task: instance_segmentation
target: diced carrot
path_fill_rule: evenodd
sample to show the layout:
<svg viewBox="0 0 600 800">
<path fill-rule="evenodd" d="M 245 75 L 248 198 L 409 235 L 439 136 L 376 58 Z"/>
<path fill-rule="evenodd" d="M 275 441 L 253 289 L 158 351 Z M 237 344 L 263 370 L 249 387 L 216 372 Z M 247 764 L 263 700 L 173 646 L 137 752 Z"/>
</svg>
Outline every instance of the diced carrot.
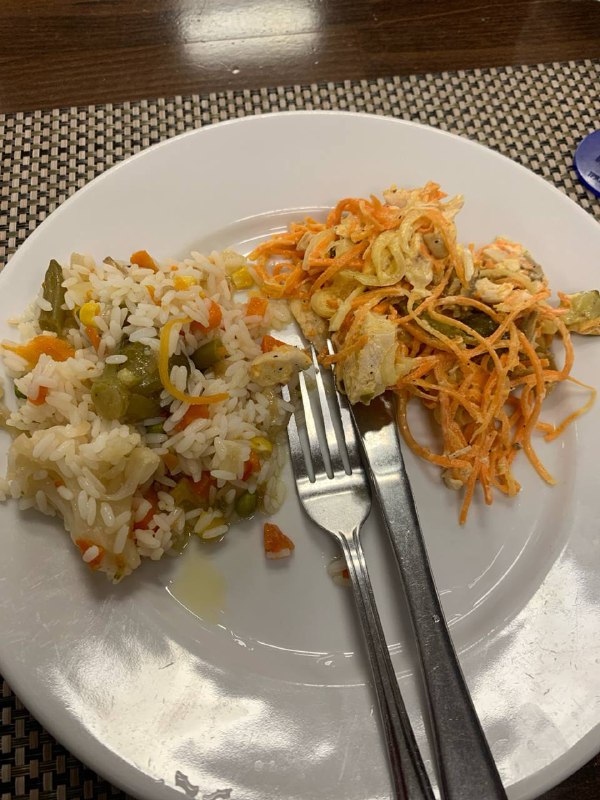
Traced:
<svg viewBox="0 0 600 800">
<path fill-rule="evenodd" d="M 89 325 L 85 327 L 85 332 L 92 345 L 97 352 L 99 348 L 100 344 L 100 336 L 97 330 L 94 326 Z"/>
<path fill-rule="evenodd" d="M 151 299 L 154 304 L 155 302 L 155 287 L 147 284 L 146 288 Z"/>
<path fill-rule="evenodd" d="M 190 407 L 179 422 L 175 426 L 175 431 L 182 431 L 192 422 L 197 419 L 205 419 L 209 417 L 209 411 L 207 406 L 194 405 Z"/>
<path fill-rule="evenodd" d="M 279 340 L 272 336 L 268 335 L 263 335 L 261 342 L 261 349 L 263 353 L 269 352 L 277 348 L 285 345 L 285 343 Z"/>
<path fill-rule="evenodd" d="M 152 270 L 155 272 L 157 271 L 157 267 L 155 261 L 149 254 L 146 250 L 140 250 L 135 252 L 131 255 L 130 262 L 131 263 L 143 268 L 147 268 Z"/>
<path fill-rule="evenodd" d="M 96 546 L 99 552 L 96 557 L 87 563 L 88 567 L 95 569 L 99 566 L 103 558 L 105 551 L 101 545 L 98 545 L 91 541 L 86 539 L 78 539 L 74 542 L 83 556 L 88 549 L 93 546 Z"/>
<path fill-rule="evenodd" d="M 244 464 L 244 469 L 242 477 L 242 480 L 246 480 L 254 473 L 259 471 L 261 464 L 260 459 L 258 455 L 255 451 L 251 451 L 250 456 Z"/>
<path fill-rule="evenodd" d="M 142 519 L 134 523 L 133 530 L 143 529 L 147 529 L 151 522 L 154 516 L 159 511 L 157 492 L 152 488 L 145 494 L 144 499 L 151 503 L 151 507 Z"/>
<path fill-rule="evenodd" d="M 29 398 L 29 402 L 36 406 L 40 406 L 44 404 L 46 400 L 49 391 L 47 387 L 43 386 L 40 386 L 37 395 L 35 399 Z"/>
<path fill-rule="evenodd" d="M 220 325 L 222 318 L 222 311 L 220 305 L 214 301 L 210 302 L 208 322 L 206 326 L 196 321 L 191 322 L 190 327 L 191 331 L 195 333 L 199 332 L 203 333 L 216 328 Z"/>
<path fill-rule="evenodd" d="M 268 306 L 268 300 L 257 296 L 252 296 L 249 300 L 247 304 L 246 313 L 247 316 L 264 316 L 267 310 Z"/>
<path fill-rule="evenodd" d="M 264 547 L 265 553 L 268 558 L 283 558 L 289 556 L 295 548 L 294 542 L 285 534 L 281 530 L 277 525 L 268 522 L 264 524 Z"/>
<path fill-rule="evenodd" d="M 7 343 L 1 345 L 5 349 L 15 353 L 25 359 L 32 367 L 36 365 L 41 355 L 44 354 L 49 355 L 54 361 L 61 362 L 75 355 L 75 350 L 69 343 L 64 340 L 57 337 L 41 334 L 22 345 Z"/>
<path fill-rule="evenodd" d="M 165 465 L 170 472 L 174 470 L 177 466 L 179 462 L 177 456 L 171 452 L 167 452 L 161 457 Z"/>
<path fill-rule="evenodd" d="M 207 499 L 211 488 L 216 482 L 216 480 L 209 471 L 203 471 L 201 477 L 198 481 L 190 481 L 190 485 L 195 494 L 202 499 Z"/>
</svg>

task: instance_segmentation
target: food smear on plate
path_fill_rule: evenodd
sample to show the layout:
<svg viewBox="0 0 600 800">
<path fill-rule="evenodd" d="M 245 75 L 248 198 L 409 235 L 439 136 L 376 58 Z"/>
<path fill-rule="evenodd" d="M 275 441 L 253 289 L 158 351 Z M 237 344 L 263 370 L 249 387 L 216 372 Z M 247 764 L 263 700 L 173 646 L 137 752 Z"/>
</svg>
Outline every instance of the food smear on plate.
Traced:
<svg viewBox="0 0 600 800">
<path fill-rule="evenodd" d="M 74 254 L 67 265 L 51 260 L 37 298 L 16 324 L 20 342 L 2 342 L 3 363 L 14 382 L 16 410 L 4 412 L 5 422 L 14 437 L 9 450 L 7 476 L 0 489 L 5 496 L 17 497 L 22 508 L 32 507 L 61 517 L 85 564 L 116 582 L 133 572 L 144 558 L 159 560 L 165 553 L 180 550 L 192 534 L 206 540 L 221 540 L 232 522 L 253 516 L 259 510 L 271 515 L 282 503 L 285 490 L 279 476 L 283 455 L 281 445 L 290 409 L 281 396 L 280 386 L 311 364 L 307 353 L 278 341 L 271 334 L 291 320 L 286 302 L 264 298 L 257 290 L 253 268 L 243 257 L 229 250 L 206 257 L 196 252 L 181 262 L 158 262 L 142 249 L 123 262 L 110 257 L 98 264 L 89 256 Z"/>
<path fill-rule="evenodd" d="M 596 392 L 571 376 L 574 354 L 570 333 L 600 334 L 600 294 L 594 290 L 559 296 L 559 306 L 550 302 L 551 292 L 544 271 L 524 245 L 502 237 L 481 246 L 458 242 L 455 218 L 464 204 L 461 195 L 448 200 L 438 185 L 431 182 L 418 189 L 403 189 L 393 186 L 378 197 L 341 199 L 323 223 L 307 218 L 258 246 L 249 256 L 260 277 L 265 295 L 286 299 L 305 336 L 318 346 L 323 364 L 334 364 L 337 381 L 352 403 L 367 403 L 389 389 L 397 396 L 397 423 L 407 445 L 419 456 L 438 466 L 446 486 L 464 492 L 459 518 L 464 523 L 477 486 L 481 487 L 486 504 L 491 504 L 494 489 L 512 498 L 521 489 L 513 473 L 513 461 L 522 450 L 540 476 L 551 485 L 554 481 L 534 450 L 534 434 L 541 434 L 549 442 L 592 405 Z M 589 400 L 557 426 L 541 421 L 543 400 L 558 383 L 572 381 L 590 393 Z M 415 440 L 408 421 L 408 405 L 415 397 L 430 413 L 441 441 L 434 449 Z M 553 347 L 561 343 L 564 354 L 559 363 Z M 335 355 L 327 354 L 327 338 L 333 340 Z"/>
</svg>

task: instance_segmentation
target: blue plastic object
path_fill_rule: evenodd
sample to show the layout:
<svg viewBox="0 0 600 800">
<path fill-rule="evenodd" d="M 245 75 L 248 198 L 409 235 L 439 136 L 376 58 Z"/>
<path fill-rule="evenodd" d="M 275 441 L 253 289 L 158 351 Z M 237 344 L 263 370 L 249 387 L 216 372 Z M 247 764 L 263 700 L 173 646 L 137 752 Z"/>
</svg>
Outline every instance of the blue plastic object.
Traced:
<svg viewBox="0 0 600 800">
<path fill-rule="evenodd" d="M 596 195 L 600 197 L 600 129 L 586 136 L 578 146 L 574 156 L 574 166 L 580 180 L 584 185 Z"/>
</svg>

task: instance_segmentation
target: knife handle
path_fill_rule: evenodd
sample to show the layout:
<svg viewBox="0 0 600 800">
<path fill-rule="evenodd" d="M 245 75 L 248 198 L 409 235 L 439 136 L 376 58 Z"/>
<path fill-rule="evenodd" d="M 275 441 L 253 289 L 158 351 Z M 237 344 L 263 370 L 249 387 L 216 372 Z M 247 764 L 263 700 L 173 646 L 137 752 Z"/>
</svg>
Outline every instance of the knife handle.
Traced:
<svg viewBox="0 0 600 800">
<path fill-rule="evenodd" d="M 506 800 L 506 795 L 462 672 L 449 632 L 431 570 L 408 476 L 405 469 L 395 417 L 389 401 L 377 398 L 379 405 L 351 407 L 365 457 L 365 466 L 382 510 L 386 529 L 391 541 L 400 572 L 419 653 L 431 720 L 434 746 L 437 758 L 441 792 L 443 800 Z"/>
</svg>

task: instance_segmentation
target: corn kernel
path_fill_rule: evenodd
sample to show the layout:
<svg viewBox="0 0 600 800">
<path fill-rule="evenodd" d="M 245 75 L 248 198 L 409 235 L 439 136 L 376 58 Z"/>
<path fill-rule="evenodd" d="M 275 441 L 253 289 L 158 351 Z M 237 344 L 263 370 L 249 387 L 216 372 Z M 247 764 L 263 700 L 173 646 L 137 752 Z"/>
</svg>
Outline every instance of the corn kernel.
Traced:
<svg viewBox="0 0 600 800">
<path fill-rule="evenodd" d="M 100 312 L 100 305 L 95 302 L 86 302 L 81 307 L 79 311 L 79 316 L 81 323 L 85 326 L 92 326 L 96 327 L 94 319 Z"/>
<path fill-rule="evenodd" d="M 183 291 L 188 289 L 197 283 L 196 279 L 191 276 L 180 276 L 178 275 L 174 277 L 174 286 L 175 290 L 179 291 Z"/>
<path fill-rule="evenodd" d="M 243 267 L 232 273 L 231 278 L 236 289 L 245 289 L 250 287 L 254 284 L 254 280 L 247 267 Z"/>
<path fill-rule="evenodd" d="M 257 436 L 250 439 L 250 445 L 252 450 L 259 455 L 267 455 L 271 453 L 273 449 L 273 445 L 271 441 L 265 437 L 261 436 Z"/>
</svg>

